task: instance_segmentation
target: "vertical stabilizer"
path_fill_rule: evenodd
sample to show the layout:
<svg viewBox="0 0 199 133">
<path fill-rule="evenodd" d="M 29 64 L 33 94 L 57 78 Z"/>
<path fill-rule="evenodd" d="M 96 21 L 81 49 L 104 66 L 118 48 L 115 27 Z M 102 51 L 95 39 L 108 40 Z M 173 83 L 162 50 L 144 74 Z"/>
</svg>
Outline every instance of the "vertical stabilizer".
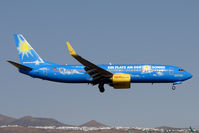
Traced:
<svg viewBox="0 0 199 133">
<path fill-rule="evenodd" d="M 26 40 L 23 36 L 22 34 L 15 34 L 14 37 L 16 43 L 17 49 L 17 51 L 19 55 L 20 63 L 26 65 L 30 66 L 35 65 L 39 65 L 40 63 L 44 63 L 43 59 L 40 58 L 40 57 L 31 46 Z"/>
<path fill-rule="evenodd" d="M 194 133 L 194 131 L 192 127 L 190 125 L 190 131 L 193 133 Z"/>
</svg>

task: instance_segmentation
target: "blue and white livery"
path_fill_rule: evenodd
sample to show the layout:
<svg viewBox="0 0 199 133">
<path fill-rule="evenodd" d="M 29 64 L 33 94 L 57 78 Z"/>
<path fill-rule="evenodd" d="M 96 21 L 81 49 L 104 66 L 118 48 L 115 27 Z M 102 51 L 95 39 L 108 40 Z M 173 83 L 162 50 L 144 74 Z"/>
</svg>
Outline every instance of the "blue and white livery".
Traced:
<svg viewBox="0 0 199 133">
<path fill-rule="evenodd" d="M 53 63 L 48 62 L 42 59 L 35 51 L 21 34 L 16 34 L 14 36 L 20 61 L 20 64 L 12 61 L 7 61 L 18 68 L 19 72 L 28 75 L 32 77 L 37 78 L 58 82 L 71 83 L 88 83 L 94 85 L 98 85 L 100 92 L 104 92 L 104 84 L 107 84 L 111 86 L 116 89 L 125 89 L 130 88 L 131 83 L 173 83 L 172 89 L 175 90 L 176 86 L 174 85 L 180 84 L 184 81 L 190 79 L 192 75 L 179 67 L 167 65 L 145 64 L 140 64 L 118 65 L 96 65 L 85 59 L 77 54 L 72 47 L 69 42 L 66 42 L 70 55 L 73 57 L 83 65 L 61 65 Z"/>
</svg>

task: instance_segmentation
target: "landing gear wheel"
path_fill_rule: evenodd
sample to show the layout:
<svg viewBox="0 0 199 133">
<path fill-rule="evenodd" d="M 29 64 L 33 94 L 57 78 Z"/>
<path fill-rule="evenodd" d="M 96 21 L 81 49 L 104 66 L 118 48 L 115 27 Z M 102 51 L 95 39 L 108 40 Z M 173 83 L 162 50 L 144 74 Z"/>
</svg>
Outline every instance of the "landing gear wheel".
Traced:
<svg viewBox="0 0 199 133">
<path fill-rule="evenodd" d="M 174 84 L 172 87 L 172 90 L 175 90 L 176 88 L 176 86 Z"/>
<path fill-rule="evenodd" d="M 98 87 L 100 92 L 102 93 L 106 90 L 104 88 L 104 84 L 99 84 L 99 86 Z"/>
</svg>

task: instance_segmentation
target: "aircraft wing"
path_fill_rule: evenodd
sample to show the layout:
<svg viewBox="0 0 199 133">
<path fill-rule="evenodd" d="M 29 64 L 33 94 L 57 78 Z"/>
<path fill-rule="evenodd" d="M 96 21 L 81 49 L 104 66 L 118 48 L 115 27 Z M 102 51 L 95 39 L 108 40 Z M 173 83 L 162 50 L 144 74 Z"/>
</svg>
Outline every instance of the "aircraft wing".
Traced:
<svg viewBox="0 0 199 133">
<path fill-rule="evenodd" d="M 72 56 L 83 65 L 85 66 L 85 70 L 87 74 L 89 74 L 92 79 L 93 77 L 92 81 L 94 85 L 98 83 L 98 81 L 99 81 L 105 78 L 105 79 L 108 78 L 112 77 L 113 75 L 114 74 L 98 66 L 83 58 L 77 54 L 76 53 L 72 47 L 69 42 L 66 42 L 69 52 L 71 55 Z"/>
</svg>

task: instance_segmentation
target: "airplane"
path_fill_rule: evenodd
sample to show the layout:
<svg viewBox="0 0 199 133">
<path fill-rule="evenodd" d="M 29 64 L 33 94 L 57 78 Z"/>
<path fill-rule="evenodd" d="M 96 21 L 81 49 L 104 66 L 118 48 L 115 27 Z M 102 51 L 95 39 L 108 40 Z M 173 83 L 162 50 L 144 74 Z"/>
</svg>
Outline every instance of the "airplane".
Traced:
<svg viewBox="0 0 199 133">
<path fill-rule="evenodd" d="M 192 127 L 190 126 L 189 128 L 191 132 L 191 133 L 195 133 Z"/>
<path fill-rule="evenodd" d="M 169 133 L 169 130 L 165 130 L 164 132 Z"/>
<path fill-rule="evenodd" d="M 131 87 L 131 83 L 172 83 L 172 89 L 174 90 L 176 89 L 176 85 L 181 84 L 186 80 L 192 78 L 192 74 L 179 67 L 167 65 L 145 64 L 132 64 L 122 65 L 124 64 L 114 65 L 110 64 L 104 65 L 97 65 L 85 59 L 76 53 L 72 47 L 69 42 L 66 42 L 70 55 L 82 64 L 80 65 L 61 65 L 54 63 L 52 63 L 42 59 L 25 39 L 22 34 L 15 34 L 14 36 L 20 61 L 20 64 L 9 60 L 7 61 L 18 68 L 19 72 L 30 76 L 34 78 L 38 78 L 51 81 L 66 83 L 86 83 L 94 85 L 98 85 L 99 90 L 102 94 L 105 91 L 104 86 L 105 84 L 109 85 L 115 89 L 128 89 Z"/>
</svg>

